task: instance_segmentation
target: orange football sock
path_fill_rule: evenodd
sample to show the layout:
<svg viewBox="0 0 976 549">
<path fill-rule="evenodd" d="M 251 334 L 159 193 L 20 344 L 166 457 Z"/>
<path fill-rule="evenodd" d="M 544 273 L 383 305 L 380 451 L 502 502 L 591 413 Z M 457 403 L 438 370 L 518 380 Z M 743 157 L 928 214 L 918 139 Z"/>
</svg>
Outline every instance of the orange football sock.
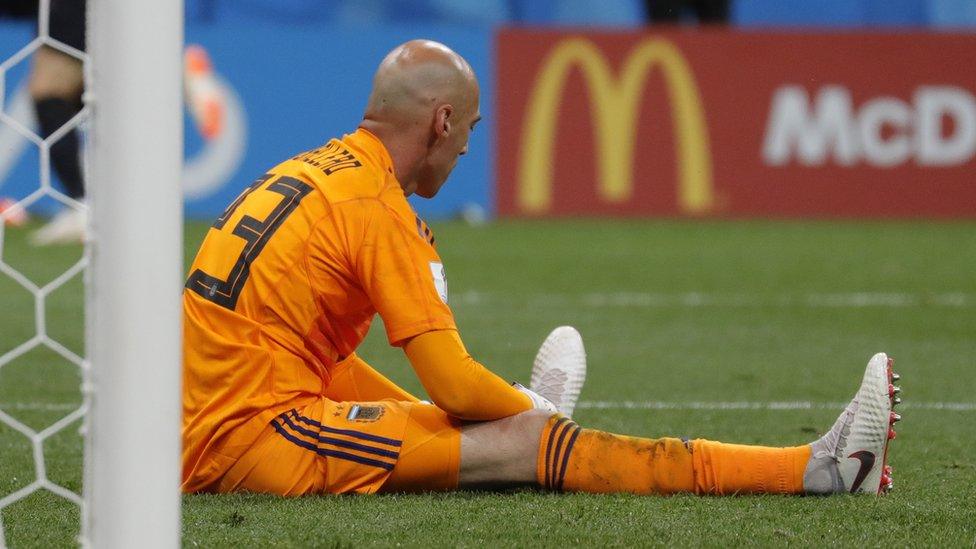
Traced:
<svg viewBox="0 0 976 549">
<path fill-rule="evenodd" d="M 803 476 L 811 454 L 810 445 L 782 448 L 729 444 L 699 439 L 692 442 L 692 449 L 695 459 L 696 482 L 699 493 L 719 494 L 748 493 L 767 493 L 796 494 L 803 493 Z"/>
<path fill-rule="evenodd" d="M 701 494 L 768 493 L 802 493 L 803 476 L 810 453 L 810 446 L 776 448 L 727 444 L 703 440 L 685 441 L 675 438 L 649 439 L 617 435 L 600 431 L 580 428 L 576 423 L 563 416 L 554 415 L 543 430 L 537 464 L 537 481 L 546 489 L 596 493 L 625 492 L 643 494 L 670 494 L 680 492 L 692 492 Z"/>
</svg>

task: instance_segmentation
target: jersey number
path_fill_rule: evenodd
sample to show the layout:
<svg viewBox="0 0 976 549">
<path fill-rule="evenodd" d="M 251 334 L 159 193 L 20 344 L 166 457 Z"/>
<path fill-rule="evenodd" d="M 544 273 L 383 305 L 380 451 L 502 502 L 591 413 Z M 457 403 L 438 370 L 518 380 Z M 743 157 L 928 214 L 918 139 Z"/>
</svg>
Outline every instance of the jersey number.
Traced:
<svg viewBox="0 0 976 549">
<path fill-rule="evenodd" d="M 285 220 L 298 206 L 301 200 L 312 191 L 312 187 L 294 178 L 282 176 L 268 186 L 265 190 L 277 193 L 283 197 L 270 214 L 262 221 L 246 215 L 234 226 L 232 234 L 245 240 L 246 244 L 226 280 L 219 279 L 197 268 L 187 279 L 186 287 L 209 301 L 234 311 L 240 294 L 249 275 L 251 263 L 256 259 L 272 236 Z M 214 223 L 213 229 L 221 230 L 236 209 L 247 196 L 269 180 L 273 176 L 267 175 L 259 179 L 236 199 Z"/>
</svg>

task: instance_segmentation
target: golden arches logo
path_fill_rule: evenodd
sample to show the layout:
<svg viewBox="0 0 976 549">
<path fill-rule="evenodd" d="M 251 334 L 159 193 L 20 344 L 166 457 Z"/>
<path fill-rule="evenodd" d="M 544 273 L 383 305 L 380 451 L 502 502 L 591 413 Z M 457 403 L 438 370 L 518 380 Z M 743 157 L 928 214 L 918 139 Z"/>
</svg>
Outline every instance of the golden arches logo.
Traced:
<svg viewBox="0 0 976 549">
<path fill-rule="evenodd" d="M 615 78 L 603 54 L 591 41 L 584 38 L 571 38 L 561 41 L 550 53 L 537 77 L 533 92 L 529 100 L 522 133 L 522 149 L 518 167 L 518 207 L 528 213 L 544 213 L 551 206 L 553 181 L 552 168 L 559 104 L 571 68 L 579 65 L 588 88 L 597 154 L 598 194 L 608 202 L 623 202 L 630 198 L 633 188 L 633 164 L 637 130 L 639 100 L 649 73 L 656 66 L 660 66 L 666 84 L 674 122 L 678 184 L 678 206 L 683 213 L 700 214 L 709 211 L 714 203 L 713 177 L 708 132 L 699 92 L 693 75 L 681 52 L 671 42 L 658 38 L 649 38 L 639 43 L 624 62 L 619 79 Z"/>
</svg>

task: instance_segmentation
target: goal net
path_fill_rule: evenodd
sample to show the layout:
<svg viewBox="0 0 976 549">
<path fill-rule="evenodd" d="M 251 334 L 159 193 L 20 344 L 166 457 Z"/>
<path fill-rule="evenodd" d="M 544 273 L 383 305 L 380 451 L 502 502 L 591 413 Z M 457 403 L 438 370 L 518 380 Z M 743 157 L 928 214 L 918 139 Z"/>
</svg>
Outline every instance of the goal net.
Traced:
<svg viewBox="0 0 976 549">
<path fill-rule="evenodd" d="M 31 534 L 57 528 L 69 529 L 83 547 L 173 547 L 179 544 L 180 295 L 182 286 L 182 198 L 179 184 L 182 155 L 181 51 L 183 38 L 182 2 L 158 2 L 154 0 L 87 0 L 87 49 L 76 48 L 52 33 L 52 12 L 59 2 L 76 4 L 82 0 L 39 0 L 35 38 L 0 59 L 0 130 L 36 148 L 36 184 L 32 190 L 0 203 L 0 287 L 5 319 L 0 335 L 0 470 L 6 478 L 0 478 L 0 548 L 58 538 Z M 85 81 L 81 111 L 46 136 L 33 124 L 25 82 L 42 68 L 39 55 L 54 52 L 82 67 Z M 83 253 L 52 273 L 49 258 L 70 255 L 65 252 L 43 253 L 28 246 L 24 232 L 34 227 L 14 227 L 45 203 L 88 216 L 87 237 Z M 85 135 L 85 198 L 73 199 L 52 182 L 51 150 L 61 139 L 76 139 L 74 129 Z M 69 292 L 84 293 L 84 320 L 51 308 L 51 297 Z M 47 390 L 59 392 L 60 402 L 44 397 Z M 78 437 L 83 435 L 83 475 Z M 53 475 L 67 467 L 77 469 L 72 473 Z M 18 305 L 14 295 L 25 295 L 25 304 Z M 75 512 L 51 512 L 64 509 L 64 500 Z M 15 148 L 0 147 L 1 157 Z"/>
</svg>

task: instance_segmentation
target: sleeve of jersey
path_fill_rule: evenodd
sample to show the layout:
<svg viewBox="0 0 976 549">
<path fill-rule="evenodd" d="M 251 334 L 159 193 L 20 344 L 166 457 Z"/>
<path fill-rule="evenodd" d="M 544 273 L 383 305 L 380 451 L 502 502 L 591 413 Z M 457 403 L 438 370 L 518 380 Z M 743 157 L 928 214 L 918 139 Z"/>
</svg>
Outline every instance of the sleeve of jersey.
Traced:
<svg viewBox="0 0 976 549">
<path fill-rule="evenodd" d="M 446 282 L 442 263 L 434 248 L 416 232 L 412 231 L 379 201 L 364 205 L 366 217 L 363 229 L 363 240 L 356 259 L 357 274 L 365 292 L 383 320 L 390 345 L 400 346 L 406 339 L 428 331 L 457 329 L 453 315 L 446 302 Z M 445 294 L 443 300 L 437 286 L 439 282 Z"/>
<path fill-rule="evenodd" d="M 425 333 L 411 339 L 404 345 L 404 350 L 433 403 L 450 415 L 465 420 L 482 421 L 493 420 L 514 415 L 534 408 L 531 399 L 476 361 L 468 354 L 456 330 L 439 330 Z"/>
</svg>

